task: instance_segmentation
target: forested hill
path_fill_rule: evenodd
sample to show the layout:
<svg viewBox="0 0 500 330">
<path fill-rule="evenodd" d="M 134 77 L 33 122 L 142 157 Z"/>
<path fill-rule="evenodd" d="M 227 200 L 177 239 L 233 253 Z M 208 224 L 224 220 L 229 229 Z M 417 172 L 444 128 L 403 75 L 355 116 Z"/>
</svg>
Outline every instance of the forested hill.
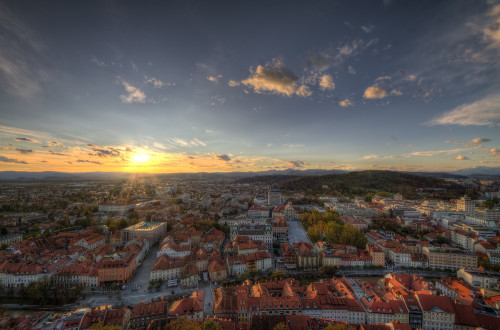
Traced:
<svg viewBox="0 0 500 330">
<path fill-rule="evenodd" d="M 317 176 L 295 178 L 283 181 L 278 184 L 282 191 L 287 193 L 296 192 L 302 192 L 308 195 L 323 195 L 328 194 L 350 196 L 362 196 L 379 192 L 394 193 L 401 193 L 406 198 L 413 199 L 421 197 L 440 198 L 446 199 L 455 198 L 465 194 L 466 190 L 463 186 L 441 179 L 398 172 L 386 171 L 362 171 L 344 174 Z M 446 188 L 440 190 L 435 188 Z M 424 190 L 416 191 L 420 188 Z"/>
</svg>

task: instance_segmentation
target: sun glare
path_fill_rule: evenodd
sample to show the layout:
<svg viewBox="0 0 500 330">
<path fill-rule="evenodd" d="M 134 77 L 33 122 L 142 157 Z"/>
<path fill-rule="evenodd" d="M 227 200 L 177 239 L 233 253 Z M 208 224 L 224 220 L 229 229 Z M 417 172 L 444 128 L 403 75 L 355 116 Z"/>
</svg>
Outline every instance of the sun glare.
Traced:
<svg viewBox="0 0 500 330">
<path fill-rule="evenodd" d="M 137 163 L 144 163 L 148 161 L 149 160 L 149 156 L 145 154 L 139 153 L 141 154 L 134 154 L 132 157 L 133 161 Z"/>
</svg>

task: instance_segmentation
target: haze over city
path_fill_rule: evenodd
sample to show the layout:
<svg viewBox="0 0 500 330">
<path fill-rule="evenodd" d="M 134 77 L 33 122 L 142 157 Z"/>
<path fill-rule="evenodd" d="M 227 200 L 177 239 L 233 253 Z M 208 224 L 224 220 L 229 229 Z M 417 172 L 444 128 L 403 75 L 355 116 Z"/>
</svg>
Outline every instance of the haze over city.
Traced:
<svg viewBox="0 0 500 330">
<path fill-rule="evenodd" d="M 125 172 L 150 172 L 155 173 L 256 171 L 294 169 L 383 169 L 413 171 L 449 171 L 480 166 L 498 167 L 500 152 L 500 5 L 493 1 L 385 1 L 302 2 L 276 1 L 171 1 L 167 2 L 97 1 L 0 1 L 0 171 Z"/>
</svg>

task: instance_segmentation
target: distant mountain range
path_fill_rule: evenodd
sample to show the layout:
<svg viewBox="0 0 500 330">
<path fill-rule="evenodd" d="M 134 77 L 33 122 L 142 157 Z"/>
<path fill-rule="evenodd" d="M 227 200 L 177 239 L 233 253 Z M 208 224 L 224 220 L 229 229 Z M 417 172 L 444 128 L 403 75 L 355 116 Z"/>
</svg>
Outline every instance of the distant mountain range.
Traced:
<svg viewBox="0 0 500 330">
<path fill-rule="evenodd" d="M 334 174 L 343 174 L 356 171 L 332 170 L 312 169 L 306 170 L 288 169 L 286 170 L 276 170 L 252 172 L 245 172 L 191 173 L 157 174 L 137 173 L 109 172 L 99 172 L 71 173 L 50 171 L 40 172 L 12 171 L 6 171 L 0 172 L 0 180 L 21 180 L 25 181 L 34 180 L 78 180 L 101 179 L 127 179 L 131 177 L 140 177 L 159 176 L 167 178 L 180 179 L 238 179 L 260 177 L 279 177 L 283 176 L 279 181 L 293 177 L 310 176 L 318 176 Z M 500 176 L 500 167 L 476 167 L 449 172 L 403 172 L 422 176 L 447 178 L 448 177 L 470 177 L 493 176 Z"/>
</svg>

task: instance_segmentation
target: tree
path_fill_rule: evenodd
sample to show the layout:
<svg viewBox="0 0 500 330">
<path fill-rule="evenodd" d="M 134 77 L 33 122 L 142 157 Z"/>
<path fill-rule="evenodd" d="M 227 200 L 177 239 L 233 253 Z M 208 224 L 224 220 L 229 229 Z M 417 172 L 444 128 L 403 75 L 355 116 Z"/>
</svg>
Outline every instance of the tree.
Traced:
<svg viewBox="0 0 500 330">
<path fill-rule="evenodd" d="M 171 321 L 170 323 L 166 325 L 165 329 L 172 330 L 200 330 L 202 329 L 199 324 L 198 322 L 181 317 Z"/>
<path fill-rule="evenodd" d="M 274 330 L 286 330 L 289 328 L 284 324 L 286 323 L 281 322 L 277 324 L 273 329 Z"/>
<path fill-rule="evenodd" d="M 98 322 L 92 325 L 89 329 L 90 330 L 120 330 L 121 327 L 117 325 L 115 326 L 104 326 L 102 323 L 102 321 L 98 321 Z"/>
<path fill-rule="evenodd" d="M 345 325 L 338 323 L 334 325 L 331 324 L 324 328 L 324 330 L 344 330 L 346 329 Z"/>
<path fill-rule="evenodd" d="M 285 273 L 281 270 L 276 270 L 271 273 L 270 278 L 275 280 L 281 278 L 285 278 Z"/>
<path fill-rule="evenodd" d="M 202 330 L 221 330 L 223 329 L 221 325 L 213 320 L 209 319 L 204 321 L 201 327 Z"/>
</svg>

